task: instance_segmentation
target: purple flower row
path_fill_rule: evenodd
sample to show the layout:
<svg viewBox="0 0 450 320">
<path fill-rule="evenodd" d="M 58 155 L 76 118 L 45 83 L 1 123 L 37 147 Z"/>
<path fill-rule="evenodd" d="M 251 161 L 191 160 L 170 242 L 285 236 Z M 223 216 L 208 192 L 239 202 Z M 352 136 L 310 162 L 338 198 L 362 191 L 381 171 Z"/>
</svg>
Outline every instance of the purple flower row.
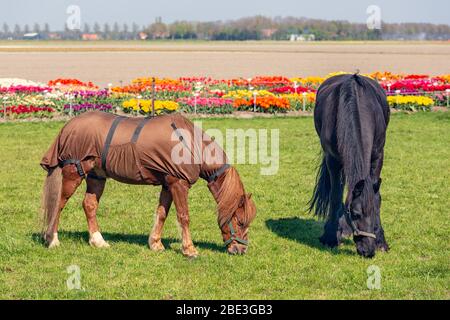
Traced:
<svg viewBox="0 0 450 320">
<path fill-rule="evenodd" d="M 68 104 L 64 105 L 64 112 L 69 112 L 70 108 L 74 113 L 82 112 L 90 110 L 107 111 L 111 111 L 113 108 L 112 104 L 98 104 L 88 103 L 85 103 L 81 104 L 76 104 L 72 105 Z"/>
<path fill-rule="evenodd" d="M 102 89 L 104 90 L 94 91 L 77 91 L 70 93 L 76 98 L 81 98 L 85 99 L 92 98 L 97 98 L 102 97 L 100 98 L 105 98 L 109 96 L 109 91 L 106 89 Z"/>
</svg>

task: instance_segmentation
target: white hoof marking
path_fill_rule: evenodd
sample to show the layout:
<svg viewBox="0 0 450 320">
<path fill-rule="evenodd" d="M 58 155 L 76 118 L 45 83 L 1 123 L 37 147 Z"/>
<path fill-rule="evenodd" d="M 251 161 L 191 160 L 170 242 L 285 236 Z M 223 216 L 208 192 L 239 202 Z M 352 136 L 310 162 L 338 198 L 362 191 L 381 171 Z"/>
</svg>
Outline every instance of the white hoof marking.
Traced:
<svg viewBox="0 0 450 320">
<path fill-rule="evenodd" d="M 92 247 L 101 248 L 107 248 L 111 246 L 103 239 L 103 238 L 100 232 L 97 231 L 91 235 L 90 236 L 89 243 Z"/>
<path fill-rule="evenodd" d="M 58 234 L 56 233 L 54 233 L 52 238 L 48 244 L 48 247 L 49 249 L 54 248 L 59 246 L 60 244 L 58 237 Z"/>
</svg>

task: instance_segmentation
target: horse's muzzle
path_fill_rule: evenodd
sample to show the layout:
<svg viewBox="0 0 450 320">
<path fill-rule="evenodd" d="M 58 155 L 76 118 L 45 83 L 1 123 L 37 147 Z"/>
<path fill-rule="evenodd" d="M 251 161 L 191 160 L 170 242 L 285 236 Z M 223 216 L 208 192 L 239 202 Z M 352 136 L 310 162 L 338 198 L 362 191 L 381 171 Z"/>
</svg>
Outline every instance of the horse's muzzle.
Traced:
<svg viewBox="0 0 450 320">
<path fill-rule="evenodd" d="M 358 254 L 366 258 L 373 258 L 375 255 L 376 249 L 375 240 L 371 238 L 364 237 L 360 237 L 362 238 L 356 240 L 355 236 L 355 241 Z"/>
<path fill-rule="evenodd" d="M 248 246 L 241 244 L 237 243 L 233 243 L 229 245 L 227 249 L 228 253 L 234 255 L 242 255 L 246 253 L 247 251 Z"/>
</svg>

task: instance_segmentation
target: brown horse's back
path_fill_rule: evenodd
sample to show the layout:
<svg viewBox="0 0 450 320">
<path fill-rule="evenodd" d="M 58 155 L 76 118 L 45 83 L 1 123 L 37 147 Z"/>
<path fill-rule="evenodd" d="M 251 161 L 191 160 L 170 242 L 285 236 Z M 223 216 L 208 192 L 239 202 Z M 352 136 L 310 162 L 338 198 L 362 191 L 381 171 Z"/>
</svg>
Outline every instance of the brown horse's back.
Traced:
<svg viewBox="0 0 450 320">
<path fill-rule="evenodd" d="M 149 120 L 144 126 L 136 143 L 132 142 L 133 133 L 144 118 L 125 118 L 118 125 L 110 145 L 106 160 L 106 174 L 110 177 L 123 182 L 132 183 L 142 183 L 146 178 L 147 170 L 156 171 L 166 175 L 170 175 L 187 181 L 191 184 L 195 183 L 200 175 L 202 167 L 201 150 L 195 147 L 193 141 L 195 128 L 193 123 L 179 114 L 159 116 Z M 106 139 L 116 115 L 102 112 L 88 112 L 71 120 L 65 125 L 52 145 L 42 159 L 41 166 L 47 170 L 58 166 L 61 161 L 72 159 L 83 161 L 89 158 L 101 159 Z M 182 146 L 188 144 L 189 157 L 191 161 L 186 162 L 176 155 L 181 153 Z"/>
<path fill-rule="evenodd" d="M 108 131 L 115 117 L 114 115 L 101 112 L 88 112 L 74 118 L 69 121 L 62 129 L 52 145 L 42 158 L 41 165 L 44 169 L 48 170 L 59 165 L 60 161 L 71 159 L 76 159 L 81 161 L 89 157 L 100 157 L 102 148 Z"/>
</svg>

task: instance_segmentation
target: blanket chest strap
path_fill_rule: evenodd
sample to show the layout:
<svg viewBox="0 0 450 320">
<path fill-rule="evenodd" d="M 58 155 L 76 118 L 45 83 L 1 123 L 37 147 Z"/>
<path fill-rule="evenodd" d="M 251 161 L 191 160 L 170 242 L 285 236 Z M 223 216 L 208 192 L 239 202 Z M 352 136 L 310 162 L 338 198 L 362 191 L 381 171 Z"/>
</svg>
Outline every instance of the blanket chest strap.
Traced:
<svg viewBox="0 0 450 320">
<path fill-rule="evenodd" d="M 110 146 L 115 132 L 120 122 L 126 118 L 122 116 L 117 116 L 119 117 L 115 118 L 108 133 L 107 138 L 106 138 L 102 154 L 102 167 L 106 174 L 106 161 Z"/>
</svg>

